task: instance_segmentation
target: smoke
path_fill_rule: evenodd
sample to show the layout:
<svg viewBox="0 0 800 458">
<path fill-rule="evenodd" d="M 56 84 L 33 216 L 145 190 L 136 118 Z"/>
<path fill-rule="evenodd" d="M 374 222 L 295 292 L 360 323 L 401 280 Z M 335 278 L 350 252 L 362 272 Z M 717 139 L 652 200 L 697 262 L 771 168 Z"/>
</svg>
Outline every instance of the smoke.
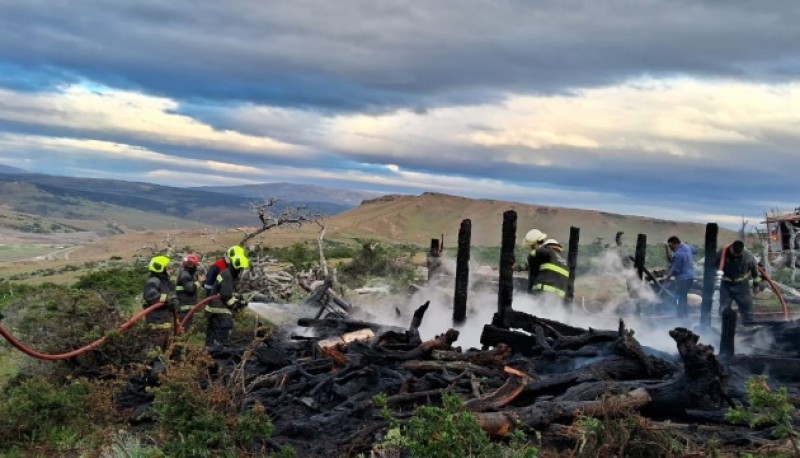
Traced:
<svg viewBox="0 0 800 458">
<path fill-rule="evenodd" d="M 624 320 L 626 328 L 634 330 L 636 338 L 642 345 L 664 353 L 677 354 L 676 344 L 668 332 L 676 327 L 685 327 L 691 329 L 700 336 L 701 342 L 719 347 L 719 316 L 712 316 L 712 327 L 704 329 L 699 327 L 699 308 L 693 307 L 688 318 L 678 319 L 674 307 L 666 306 L 650 285 L 639 279 L 635 269 L 623 259 L 619 251 L 609 250 L 591 260 L 589 272 L 577 277 L 574 305 L 571 310 L 565 307 L 560 298 L 547 294 L 535 297 L 516 287 L 512 305 L 513 309 L 578 327 L 602 330 L 617 330 L 620 319 Z M 471 263 L 467 307 L 467 317 L 464 323 L 455 326 L 452 319 L 453 309 L 455 259 L 441 257 L 443 274 L 410 294 L 377 295 L 371 294 L 348 298 L 356 307 L 350 318 L 404 328 L 409 328 L 414 310 L 426 302 L 430 303 L 419 330 L 421 337 L 426 340 L 443 333 L 451 327 L 460 331 L 456 344 L 464 348 L 481 348 L 480 338 L 484 325 L 491 323 L 493 316 L 498 311 L 497 270 Z M 274 304 L 267 306 L 250 304 L 260 314 L 271 319 L 279 314 L 286 325 L 293 318 L 314 316 L 317 310 L 310 307 Z M 736 352 L 745 354 L 770 348 L 772 341 L 771 333 L 765 331 L 746 336 L 737 334 Z"/>
</svg>

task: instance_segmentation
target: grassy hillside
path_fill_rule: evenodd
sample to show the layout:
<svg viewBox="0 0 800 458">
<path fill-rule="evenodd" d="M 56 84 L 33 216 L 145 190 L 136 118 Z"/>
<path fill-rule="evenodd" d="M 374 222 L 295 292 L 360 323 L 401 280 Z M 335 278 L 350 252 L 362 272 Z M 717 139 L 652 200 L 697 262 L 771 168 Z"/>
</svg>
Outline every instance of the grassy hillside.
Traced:
<svg viewBox="0 0 800 458">
<path fill-rule="evenodd" d="M 60 195 L 49 192 L 35 184 L 19 182 L 0 182 L 0 192 L 3 196 L 3 201 L 0 205 L 0 227 L 26 234 L 40 234 L 92 232 L 103 235 L 109 235 L 146 230 L 152 228 L 187 227 L 193 223 L 184 218 L 145 211 L 81 197 L 76 195 Z"/>
<path fill-rule="evenodd" d="M 293 185 L 291 197 L 281 196 L 282 186 L 271 191 L 266 188 L 234 188 L 223 193 L 213 192 L 199 188 L 187 189 L 144 183 L 115 180 L 63 177 L 29 173 L 13 173 L 0 169 L 0 193 L 3 197 L 0 208 L 4 212 L 0 217 L 0 227 L 25 233 L 60 233 L 90 231 L 105 235 L 109 235 L 153 228 L 210 226 L 215 227 L 237 227 L 251 223 L 250 204 L 265 202 L 271 198 L 279 199 L 272 208 L 276 212 L 287 207 L 303 207 L 316 214 L 333 215 L 353 207 L 348 202 L 360 194 L 342 190 L 333 191 L 325 198 L 321 188 L 311 187 L 306 195 L 302 194 L 302 185 Z M 237 189 L 244 194 L 235 194 Z"/>
<path fill-rule="evenodd" d="M 419 196 L 386 196 L 365 202 L 357 208 L 330 219 L 328 233 L 347 238 L 373 238 L 381 240 L 395 240 L 422 246 L 428 245 L 431 238 L 444 237 L 446 246 L 456 245 L 460 223 L 464 219 L 470 219 L 472 223 L 471 241 L 474 246 L 500 246 L 503 215 L 505 211 L 514 209 L 517 213 L 517 230 L 519 241 L 530 228 L 537 228 L 566 243 L 571 225 L 581 228 L 581 244 L 588 244 L 601 237 L 603 243 L 613 243 L 616 231 L 624 231 L 623 241 L 627 245 L 634 245 L 638 233 L 646 234 L 650 243 L 664 242 L 671 235 L 676 235 L 689 242 L 702 245 L 704 240 L 705 224 L 669 221 L 636 216 L 619 215 L 596 211 L 553 207 L 492 200 L 474 199 L 431 193 L 426 193 Z M 734 238 L 734 231 L 720 229 L 720 238 Z"/>
<path fill-rule="evenodd" d="M 500 246 L 502 215 L 506 210 L 515 209 L 518 215 L 517 230 L 518 242 L 529 228 L 536 227 L 566 243 L 571 225 L 581 227 L 581 244 L 589 244 L 601 239 L 601 243 L 613 243 L 616 231 L 625 231 L 624 244 L 632 247 L 639 233 L 646 234 L 650 243 L 663 243 L 672 233 L 691 243 L 703 245 L 705 224 L 669 221 L 633 216 L 617 215 L 595 211 L 549 207 L 491 200 L 479 200 L 447 195 L 427 193 L 419 196 L 386 196 L 369 201 L 352 210 L 323 220 L 326 227 L 326 239 L 348 241 L 359 239 L 369 239 L 427 247 L 431 238 L 439 238 L 443 233 L 446 247 L 455 246 L 461 221 L 468 218 L 472 220 L 472 246 Z M 88 259 L 115 254 L 125 257 L 131 256 L 144 245 L 156 243 L 171 235 L 179 246 L 188 246 L 204 251 L 219 249 L 242 239 L 247 228 L 231 229 L 216 229 L 184 223 L 165 230 L 154 225 L 146 226 L 147 232 L 136 231 L 98 241 L 73 252 L 73 259 Z M 276 246 L 287 246 L 297 242 L 314 242 L 321 228 L 313 223 L 299 228 L 279 228 L 260 235 L 252 242 Z M 720 229 L 720 241 L 727 241 L 735 236 L 733 231 Z M 248 226 L 255 226 L 261 223 L 251 214 Z"/>
</svg>

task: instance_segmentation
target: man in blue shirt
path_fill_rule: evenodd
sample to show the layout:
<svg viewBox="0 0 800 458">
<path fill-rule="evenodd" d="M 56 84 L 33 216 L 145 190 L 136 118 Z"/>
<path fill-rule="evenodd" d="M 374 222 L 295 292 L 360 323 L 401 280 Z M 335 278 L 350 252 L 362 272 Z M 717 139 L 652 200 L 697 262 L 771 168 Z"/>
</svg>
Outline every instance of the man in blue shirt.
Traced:
<svg viewBox="0 0 800 458">
<path fill-rule="evenodd" d="M 679 317 L 686 317 L 688 313 L 687 295 L 694 281 L 694 261 L 693 256 L 697 249 L 681 242 L 677 236 L 670 236 L 667 242 L 670 249 L 673 253 L 672 260 L 667 274 L 667 278 L 674 278 L 675 283 L 674 288 L 676 296 L 677 313 Z"/>
</svg>

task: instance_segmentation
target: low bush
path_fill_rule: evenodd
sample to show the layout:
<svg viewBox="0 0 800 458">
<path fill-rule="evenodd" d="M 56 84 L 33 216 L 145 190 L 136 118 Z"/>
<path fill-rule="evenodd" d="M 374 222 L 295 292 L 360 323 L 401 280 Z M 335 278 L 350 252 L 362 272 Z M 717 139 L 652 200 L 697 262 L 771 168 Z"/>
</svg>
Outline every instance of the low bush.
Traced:
<svg viewBox="0 0 800 458">
<path fill-rule="evenodd" d="M 375 400 L 380 409 L 385 420 L 389 422 L 390 428 L 386 435 L 385 445 L 405 450 L 411 458 L 484 457 L 488 458 L 505 457 L 534 458 L 538 456 L 538 449 L 528 444 L 522 431 L 512 434 L 509 445 L 493 442 L 481 427 L 475 415 L 466 410 L 460 397 L 451 393 L 445 393 L 442 399 L 442 406 L 420 406 L 408 422 L 402 422 L 394 417 L 388 409 L 385 395 L 379 395 Z"/>
<path fill-rule="evenodd" d="M 86 407 L 92 395 L 91 385 L 87 381 L 79 380 L 61 385 L 50 382 L 42 378 L 35 377 L 7 387 L 0 400 L 0 444 L 4 444 L 4 449 L 17 445 L 23 445 L 33 442 L 60 449 L 77 445 L 79 438 L 87 432 L 91 423 L 90 413 Z"/>
</svg>

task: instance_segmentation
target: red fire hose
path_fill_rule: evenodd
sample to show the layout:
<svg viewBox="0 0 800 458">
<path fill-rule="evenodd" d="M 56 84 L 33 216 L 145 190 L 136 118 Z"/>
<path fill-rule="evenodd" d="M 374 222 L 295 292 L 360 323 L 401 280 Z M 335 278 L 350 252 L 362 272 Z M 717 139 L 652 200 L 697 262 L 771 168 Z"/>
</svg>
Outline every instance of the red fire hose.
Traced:
<svg viewBox="0 0 800 458">
<path fill-rule="evenodd" d="M 214 295 L 206 298 L 195 305 L 187 312 L 176 331 L 176 334 L 180 334 L 185 327 L 192 316 L 204 306 L 212 300 L 219 297 L 219 295 Z"/>
<path fill-rule="evenodd" d="M 99 339 L 82 347 L 69 352 L 58 354 L 48 354 L 37 351 L 29 347 L 17 339 L 6 329 L 0 324 L 0 333 L 10 344 L 24 353 L 32 357 L 44 360 L 52 361 L 61 360 L 72 358 L 87 352 L 100 346 L 107 340 L 107 336 Z M 117 328 L 117 332 L 123 332 L 131 327 L 138 321 L 153 311 L 164 306 L 164 302 L 159 302 L 135 314 L 127 321 Z M 176 333 L 185 325 L 189 317 L 217 296 L 215 295 L 202 300 L 191 309 L 183 320 L 180 327 L 175 329 Z"/>
</svg>

